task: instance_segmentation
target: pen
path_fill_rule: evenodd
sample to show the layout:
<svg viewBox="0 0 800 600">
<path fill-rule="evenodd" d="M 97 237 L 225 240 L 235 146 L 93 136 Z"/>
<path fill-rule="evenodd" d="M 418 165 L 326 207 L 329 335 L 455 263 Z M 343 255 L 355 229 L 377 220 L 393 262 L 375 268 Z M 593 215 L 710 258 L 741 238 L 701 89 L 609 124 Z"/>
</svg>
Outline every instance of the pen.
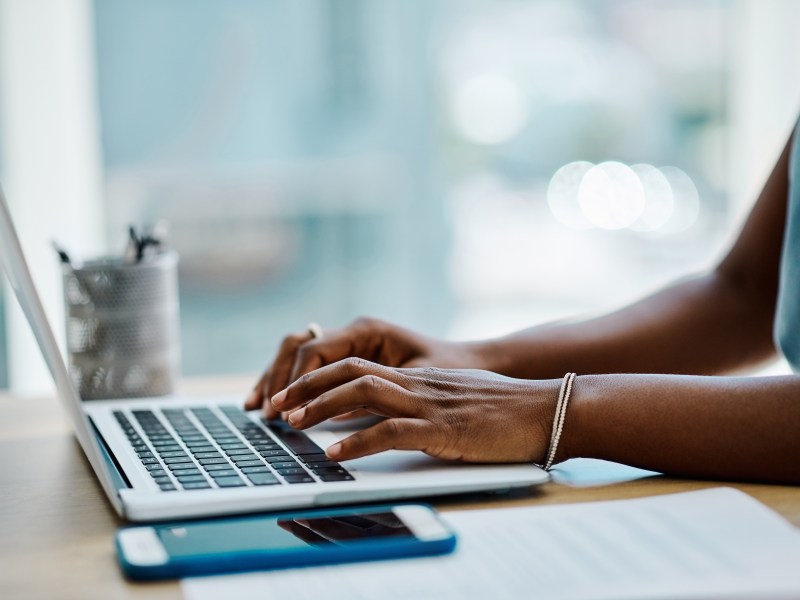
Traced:
<svg viewBox="0 0 800 600">
<path fill-rule="evenodd" d="M 56 242 L 52 240 L 51 244 L 53 248 L 57 253 L 62 264 L 66 265 L 71 267 L 71 260 L 69 256 L 65 250 Z"/>
</svg>

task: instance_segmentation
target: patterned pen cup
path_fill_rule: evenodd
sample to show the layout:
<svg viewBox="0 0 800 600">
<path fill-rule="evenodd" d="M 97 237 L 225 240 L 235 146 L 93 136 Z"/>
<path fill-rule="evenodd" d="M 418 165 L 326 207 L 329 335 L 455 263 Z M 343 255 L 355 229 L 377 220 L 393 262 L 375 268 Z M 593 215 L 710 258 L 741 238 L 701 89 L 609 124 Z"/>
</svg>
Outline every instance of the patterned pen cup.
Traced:
<svg viewBox="0 0 800 600">
<path fill-rule="evenodd" d="M 63 271 L 68 358 L 73 381 L 83 400 L 161 396 L 175 391 L 180 373 L 179 307 L 177 274 L 178 256 L 174 251 L 163 251 L 140 262 L 126 263 L 119 259 L 104 259 L 86 262 L 75 268 L 65 265 Z"/>
</svg>

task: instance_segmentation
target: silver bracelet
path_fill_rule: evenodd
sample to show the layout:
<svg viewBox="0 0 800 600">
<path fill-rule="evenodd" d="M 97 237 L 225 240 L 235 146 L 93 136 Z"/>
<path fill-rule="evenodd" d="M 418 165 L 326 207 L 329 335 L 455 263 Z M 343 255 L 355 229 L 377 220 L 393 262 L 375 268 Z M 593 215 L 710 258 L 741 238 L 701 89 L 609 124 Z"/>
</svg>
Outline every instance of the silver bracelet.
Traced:
<svg viewBox="0 0 800 600">
<path fill-rule="evenodd" d="M 551 469 L 554 461 L 564 424 L 566 412 L 572 390 L 573 382 L 576 377 L 576 373 L 567 373 L 564 377 L 562 381 L 555 413 L 550 443 L 546 461 L 544 465 L 538 465 L 546 471 Z"/>
</svg>

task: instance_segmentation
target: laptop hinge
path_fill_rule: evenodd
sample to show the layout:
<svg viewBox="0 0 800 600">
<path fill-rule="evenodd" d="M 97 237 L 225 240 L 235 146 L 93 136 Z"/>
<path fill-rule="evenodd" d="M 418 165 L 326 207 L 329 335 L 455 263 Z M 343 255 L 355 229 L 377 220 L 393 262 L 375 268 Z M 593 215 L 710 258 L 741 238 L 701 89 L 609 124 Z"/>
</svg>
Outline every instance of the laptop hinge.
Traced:
<svg viewBox="0 0 800 600">
<path fill-rule="evenodd" d="M 116 459 L 110 449 L 91 417 L 89 418 L 93 432 L 98 441 L 98 447 L 100 448 L 102 457 L 108 468 L 114 486 L 118 491 L 122 489 L 130 489 L 133 487 Z"/>
</svg>

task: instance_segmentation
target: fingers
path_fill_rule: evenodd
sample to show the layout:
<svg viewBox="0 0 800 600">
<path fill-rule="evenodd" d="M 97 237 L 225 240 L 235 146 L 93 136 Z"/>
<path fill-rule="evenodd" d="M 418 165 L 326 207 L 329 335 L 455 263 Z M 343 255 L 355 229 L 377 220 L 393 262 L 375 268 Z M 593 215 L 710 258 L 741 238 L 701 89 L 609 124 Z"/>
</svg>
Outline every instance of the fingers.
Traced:
<svg viewBox="0 0 800 600">
<path fill-rule="evenodd" d="M 323 337 L 311 341 L 300 346 L 295 353 L 292 365 L 286 385 L 295 381 L 300 377 L 324 365 L 331 364 L 348 357 L 363 355 L 359 347 L 364 345 L 358 338 L 358 333 L 351 327 L 334 330 L 326 330 Z"/>
<path fill-rule="evenodd" d="M 382 339 L 385 327 L 383 323 L 374 319 L 360 318 L 343 329 L 325 330 L 324 335 L 315 339 L 313 335 L 307 331 L 291 334 L 283 340 L 273 364 L 266 371 L 245 401 L 245 407 L 250 410 L 263 406 L 265 415 L 269 418 L 275 418 L 280 414 L 265 402 L 300 377 L 324 365 L 331 364 L 348 357 L 355 356 L 374 358 L 382 346 Z"/>
<path fill-rule="evenodd" d="M 285 411 L 295 410 L 326 392 L 350 382 L 366 376 L 375 376 L 384 380 L 398 383 L 403 377 L 397 370 L 370 362 L 363 359 L 351 357 L 323 367 L 302 376 L 282 391 L 272 398 L 272 405 L 276 410 Z M 373 380 L 368 380 L 361 385 L 368 384 Z M 361 407 L 357 405 L 352 409 Z"/>
<path fill-rule="evenodd" d="M 263 406 L 265 415 L 269 419 L 276 418 L 279 413 L 273 409 L 269 402 L 264 402 L 277 392 L 288 384 L 288 377 L 294 361 L 294 355 L 298 347 L 312 338 L 311 333 L 306 331 L 291 334 L 282 341 L 277 355 L 271 366 L 266 370 L 245 400 L 244 407 L 248 410 L 253 410 Z"/>
<path fill-rule="evenodd" d="M 258 408 L 262 405 L 264 398 L 262 390 L 263 386 L 269 375 L 270 371 L 266 370 L 245 400 L 244 407 L 247 410 L 254 410 Z"/>
<path fill-rule="evenodd" d="M 429 431 L 430 424 L 420 419 L 402 418 L 393 418 L 381 422 L 371 427 L 354 434 L 329 447 L 326 451 L 327 456 L 333 460 L 340 461 L 354 459 L 393 449 L 400 450 L 416 450 L 427 451 L 432 440 Z"/>
<path fill-rule="evenodd" d="M 415 396 L 398 384 L 369 373 L 324 393 L 304 406 L 297 409 L 289 414 L 288 421 L 292 426 L 301 429 L 313 426 L 323 421 L 359 410 L 366 410 L 373 414 L 386 417 L 409 416 L 419 410 L 419 404 Z"/>
<path fill-rule="evenodd" d="M 369 416 L 373 416 L 373 414 L 368 411 L 364 409 L 359 409 L 348 413 L 331 418 L 335 421 L 345 421 L 357 419 L 362 418 Z"/>
<path fill-rule="evenodd" d="M 311 340 L 312 336 L 310 332 L 306 331 L 304 332 L 292 334 L 286 337 L 281 344 L 275 360 L 270 370 L 270 375 L 262 387 L 263 392 L 268 399 L 286 387 L 291 382 L 290 378 L 295 359 L 296 353 L 301 346 Z"/>
</svg>

